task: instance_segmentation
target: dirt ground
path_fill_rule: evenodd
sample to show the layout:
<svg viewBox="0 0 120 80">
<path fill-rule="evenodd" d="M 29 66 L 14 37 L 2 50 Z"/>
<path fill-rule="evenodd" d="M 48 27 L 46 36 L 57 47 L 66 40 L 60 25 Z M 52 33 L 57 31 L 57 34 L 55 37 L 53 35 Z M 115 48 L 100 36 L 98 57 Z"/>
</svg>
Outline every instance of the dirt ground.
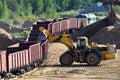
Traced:
<svg viewBox="0 0 120 80">
<path fill-rule="evenodd" d="M 62 53 L 67 50 L 66 46 L 62 45 L 64 44 L 58 43 L 51 43 L 49 46 L 49 53 L 46 61 L 42 64 L 40 68 L 37 68 L 23 75 L 17 77 L 11 80 L 120 80 L 120 60 L 119 56 L 120 57 L 119 53 L 117 53 L 117 57 L 116 59 L 112 60 L 102 61 L 99 65 L 98 67 L 90 67 L 85 65 L 87 64 L 83 64 L 75 63 L 71 66 L 69 67 L 61 67 L 59 63 L 59 58 Z M 117 51 L 120 52 L 120 50 Z"/>
</svg>

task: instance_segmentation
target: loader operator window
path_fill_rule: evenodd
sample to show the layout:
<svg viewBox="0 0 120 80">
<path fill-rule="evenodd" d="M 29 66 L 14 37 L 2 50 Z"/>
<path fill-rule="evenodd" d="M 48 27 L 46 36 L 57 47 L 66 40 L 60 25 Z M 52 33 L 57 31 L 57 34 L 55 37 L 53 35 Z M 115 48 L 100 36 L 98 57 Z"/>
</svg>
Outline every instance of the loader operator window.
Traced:
<svg viewBox="0 0 120 80">
<path fill-rule="evenodd" d="M 77 42 L 77 48 L 78 50 L 82 50 L 85 49 L 85 40 L 83 39 L 79 39 Z"/>
</svg>

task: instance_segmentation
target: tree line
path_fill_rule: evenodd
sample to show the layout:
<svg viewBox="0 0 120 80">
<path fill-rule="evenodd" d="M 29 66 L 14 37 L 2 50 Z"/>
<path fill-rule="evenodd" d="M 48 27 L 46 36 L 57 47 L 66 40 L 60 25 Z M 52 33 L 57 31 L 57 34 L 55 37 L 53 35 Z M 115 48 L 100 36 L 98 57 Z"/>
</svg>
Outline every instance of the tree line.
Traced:
<svg viewBox="0 0 120 80">
<path fill-rule="evenodd" d="M 81 8 L 85 8 L 98 1 L 103 1 L 101 0 L 0 0 L 0 18 L 2 19 L 6 18 L 5 19 L 9 18 L 10 19 L 18 18 L 19 17 L 34 16 L 44 17 L 49 18 L 53 18 L 59 15 L 55 14 L 58 12 L 73 10 L 76 10 Z"/>
</svg>

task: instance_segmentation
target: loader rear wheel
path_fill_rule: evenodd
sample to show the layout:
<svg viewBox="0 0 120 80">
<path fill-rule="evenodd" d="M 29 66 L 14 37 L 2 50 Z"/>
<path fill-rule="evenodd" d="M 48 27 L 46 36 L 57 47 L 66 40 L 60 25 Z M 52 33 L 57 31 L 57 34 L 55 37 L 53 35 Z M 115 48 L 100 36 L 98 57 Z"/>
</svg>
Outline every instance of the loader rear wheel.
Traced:
<svg viewBox="0 0 120 80">
<path fill-rule="evenodd" d="M 89 53 L 86 57 L 86 63 L 90 66 L 97 66 L 101 61 L 100 57 L 98 56 L 99 55 L 93 52 Z"/>
<path fill-rule="evenodd" d="M 65 53 L 61 55 L 60 58 L 60 62 L 61 66 L 68 66 L 72 65 L 73 61 L 73 59 L 72 55 L 68 53 Z"/>
</svg>

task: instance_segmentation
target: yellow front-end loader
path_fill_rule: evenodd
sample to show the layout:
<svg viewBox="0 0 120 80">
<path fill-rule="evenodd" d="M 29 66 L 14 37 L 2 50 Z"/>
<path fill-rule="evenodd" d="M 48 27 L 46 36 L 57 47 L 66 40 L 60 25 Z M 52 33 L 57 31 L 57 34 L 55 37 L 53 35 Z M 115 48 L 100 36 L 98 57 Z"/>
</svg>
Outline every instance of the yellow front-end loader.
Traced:
<svg viewBox="0 0 120 80">
<path fill-rule="evenodd" d="M 61 55 L 59 60 L 61 65 L 64 66 L 68 66 L 72 65 L 73 62 L 87 63 L 90 66 L 97 66 L 101 61 L 102 60 L 115 59 L 116 50 L 116 46 L 114 45 L 106 45 L 102 46 L 95 43 L 91 43 L 93 44 L 90 46 L 88 45 L 88 41 L 87 37 L 82 37 L 82 36 L 78 38 L 77 42 L 77 46 L 75 47 L 70 38 L 70 35 L 68 34 L 63 34 L 56 36 L 53 35 L 49 32 L 43 27 L 40 27 L 39 29 L 43 38 L 44 35 L 44 39 L 40 39 L 43 41 L 47 39 L 51 42 L 60 42 L 67 46 L 68 47 L 68 51 L 65 52 Z"/>
</svg>

